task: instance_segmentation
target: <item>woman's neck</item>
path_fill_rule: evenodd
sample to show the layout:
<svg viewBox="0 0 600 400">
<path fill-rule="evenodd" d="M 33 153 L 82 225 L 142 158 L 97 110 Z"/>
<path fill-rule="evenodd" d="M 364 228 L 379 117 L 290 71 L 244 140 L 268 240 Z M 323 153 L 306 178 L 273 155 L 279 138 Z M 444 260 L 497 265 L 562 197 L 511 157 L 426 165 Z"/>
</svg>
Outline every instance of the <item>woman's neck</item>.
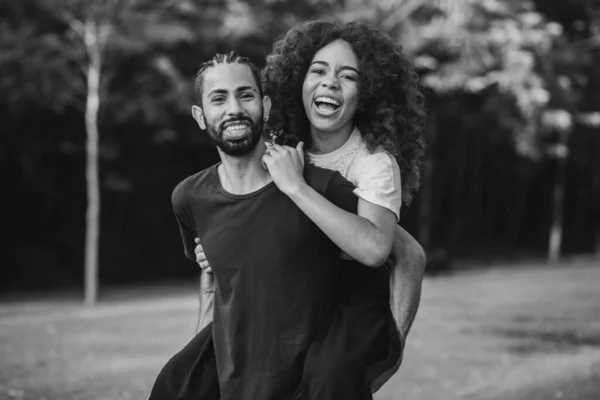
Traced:
<svg viewBox="0 0 600 400">
<path fill-rule="evenodd" d="M 326 132 L 320 131 L 311 126 L 311 145 L 310 152 L 316 154 L 324 154 L 329 153 L 338 149 L 344 145 L 347 142 L 353 131 L 353 125 L 349 124 L 333 132 Z"/>
</svg>

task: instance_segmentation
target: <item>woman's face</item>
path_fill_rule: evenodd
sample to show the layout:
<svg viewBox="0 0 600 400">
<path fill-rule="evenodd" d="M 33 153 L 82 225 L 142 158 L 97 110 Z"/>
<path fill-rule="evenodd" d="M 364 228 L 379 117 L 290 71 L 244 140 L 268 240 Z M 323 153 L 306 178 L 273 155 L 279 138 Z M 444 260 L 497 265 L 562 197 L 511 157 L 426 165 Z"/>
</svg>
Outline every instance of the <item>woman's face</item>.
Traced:
<svg viewBox="0 0 600 400">
<path fill-rule="evenodd" d="M 311 126 L 311 133 L 333 133 L 344 132 L 352 127 L 352 121 L 357 109 L 360 92 L 359 61 L 350 44 L 342 39 L 332 42 L 320 49 L 314 56 L 304 80 L 302 90 L 303 105 Z"/>
</svg>

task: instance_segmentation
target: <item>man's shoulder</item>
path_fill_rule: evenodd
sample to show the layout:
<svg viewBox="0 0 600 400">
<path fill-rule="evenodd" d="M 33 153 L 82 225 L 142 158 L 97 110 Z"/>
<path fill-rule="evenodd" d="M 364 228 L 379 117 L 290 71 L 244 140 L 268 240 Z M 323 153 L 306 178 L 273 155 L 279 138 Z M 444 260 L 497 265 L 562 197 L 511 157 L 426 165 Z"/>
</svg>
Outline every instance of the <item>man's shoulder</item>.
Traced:
<svg viewBox="0 0 600 400">
<path fill-rule="evenodd" d="M 334 204 L 350 212 L 356 213 L 357 205 L 357 199 L 353 192 L 355 186 L 337 171 L 327 169 L 315 166 L 310 164 L 306 164 L 305 171 L 305 179 L 307 184 Z"/>
<path fill-rule="evenodd" d="M 332 170 L 316 166 L 312 164 L 306 163 L 304 170 L 304 177 L 308 185 L 312 187 L 317 191 L 324 194 L 331 185 L 335 185 L 341 181 L 345 181 L 345 177 L 344 179 L 339 172 Z"/>
<path fill-rule="evenodd" d="M 179 182 L 174 189 L 172 195 L 172 199 L 173 203 L 178 202 L 187 197 L 189 193 L 194 192 L 198 193 L 202 189 L 213 183 L 216 175 L 216 169 L 219 164 L 215 164 L 188 177 Z"/>
</svg>

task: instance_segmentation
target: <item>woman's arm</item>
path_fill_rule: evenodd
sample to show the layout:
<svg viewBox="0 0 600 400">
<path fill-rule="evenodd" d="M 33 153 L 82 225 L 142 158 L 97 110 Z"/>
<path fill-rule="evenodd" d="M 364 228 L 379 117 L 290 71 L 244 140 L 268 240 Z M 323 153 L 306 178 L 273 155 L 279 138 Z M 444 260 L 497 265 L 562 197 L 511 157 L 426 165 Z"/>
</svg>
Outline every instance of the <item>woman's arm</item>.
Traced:
<svg viewBox="0 0 600 400">
<path fill-rule="evenodd" d="M 263 160 L 275 183 L 283 193 L 287 195 L 336 245 L 354 259 L 365 265 L 372 267 L 378 267 L 384 264 L 390 253 L 396 224 L 396 217 L 393 212 L 385 208 L 360 199 L 358 203 L 358 216 L 342 209 L 333 204 L 306 183 L 302 175 L 304 165 L 302 143 L 296 149 L 286 146 L 275 145 L 264 155 Z"/>
<path fill-rule="evenodd" d="M 297 206 L 339 247 L 354 259 L 367 266 L 378 267 L 384 264 L 391 251 L 396 216 L 390 211 L 380 206 L 358 199 L 358 216 L 342 209 L 333 204 L 306 183 L 293 191 L 286 193 Z"/>
</svg>

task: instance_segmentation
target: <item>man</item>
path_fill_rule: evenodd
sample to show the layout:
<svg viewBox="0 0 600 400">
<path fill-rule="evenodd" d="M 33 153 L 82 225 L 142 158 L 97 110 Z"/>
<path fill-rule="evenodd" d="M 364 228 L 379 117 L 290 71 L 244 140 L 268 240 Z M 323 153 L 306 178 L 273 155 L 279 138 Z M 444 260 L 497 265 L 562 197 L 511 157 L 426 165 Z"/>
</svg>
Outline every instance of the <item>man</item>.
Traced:
<svg viewBox="0 0 600 400">
<path fill-rule="evenodd" d="M 338 273 L 339 249 L 276 187 L 262 162 L 266 148 L 262 135 L 263 122 L 269 117 L 270 99 L 263 95 L 257 70 L 248 60 L 232 52 L 226 55 L 218 55 L 200 68 L 196 80 L 197 105 L 192 108 L 193 117 L 217 147 L 222 162 L 182 181 L 173 191 L 172 202 L 183 240 L 186 257 L 194 259 L 194 238 L 199 236 L 215 277 L 215 302 L 212 335 L 205 329 L 163 368 L 149 399 L 216 398 L 210 380 L 210 369 L 215 367 L 222 400 L 283 400 L 296 398 L 302 377 L 303 361 L 309 346 L 319 327 L 325 324 L 331 314 L 334 284 Z M 310 185 L 338 206 L 355 213 L 357 201 L 351 190 L 355 188 L 338 173 L 306 165 L 305 178 Z M 201 377 L 208 380 L 202 392 L 191 393 L 192 381 Z M 214 343 L 214 364 L 211 358 L 212 340 Z"/>
</svg>

